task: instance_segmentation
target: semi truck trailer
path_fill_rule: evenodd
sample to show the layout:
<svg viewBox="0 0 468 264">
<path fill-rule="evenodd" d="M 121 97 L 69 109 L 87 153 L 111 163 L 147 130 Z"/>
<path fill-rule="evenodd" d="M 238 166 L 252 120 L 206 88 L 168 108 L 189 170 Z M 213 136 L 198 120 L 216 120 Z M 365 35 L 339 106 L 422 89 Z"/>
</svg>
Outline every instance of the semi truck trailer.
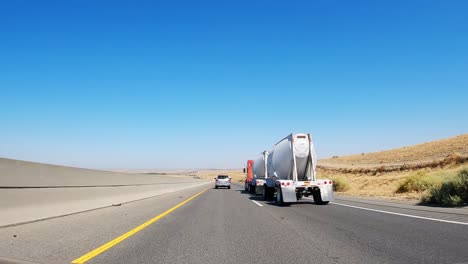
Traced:
<svg viewBox="0 0 468 264">
<path fill-rule="evenodd" d="M 317 161 L 315 150 L 312 138 L 310 134 L 298 133 L 292 133 L 284 138 L 274 145 L 272 150 L 268 152 L 266 167 L 267 174 L 262 192 L 265 200 L 274 200 L 277 205 L 281 206 L 285 204 L 296 202 L 304 197 L 312 196 L 316 204 L 327 204 L 334 199 L 333 186 L 333 182 L 329 179 L 317 179 L 316 167 Z"/>
<path fill-rule="evenodd" d="M 263 189 L 267 175 L 267 167 L 268 151 L 263 151 L 258 157 L 258 158 L 254 160 L 253 167 L 253 178 L 250 185 L 251 186 L 250 191 L 255 194 L 261 194 L 263 193 Z"/>
</svg>

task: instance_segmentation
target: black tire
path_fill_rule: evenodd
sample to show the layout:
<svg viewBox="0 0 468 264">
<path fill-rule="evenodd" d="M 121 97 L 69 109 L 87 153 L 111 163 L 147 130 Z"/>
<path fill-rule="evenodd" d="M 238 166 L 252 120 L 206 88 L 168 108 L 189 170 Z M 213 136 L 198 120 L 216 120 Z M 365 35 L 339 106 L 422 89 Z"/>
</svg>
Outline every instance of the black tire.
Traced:
<svg viewBox="0 0 468 264">
<path fill-rule="evenodd" d="M 316 191 L 313 195 L 314 203 L 318 205 L 325 205 L 329 203 L 329 201 L 323 201 L 321 197 L 320 191 Z"/>
<path fill-rule="evenodd" d="M 274 188 L 269 187 L 265 186 L 266 197 L 266 201 L 270 201 L 274 199 Z"/>
<path fill-rule="evenodd" d="M 245 192 L 248 192 L 248 185 L 246 183 L 244 186 Z"/>
<path fill-rule="evenodd" d="M 215 186 L 215 189 L 218 189 L 218 186 Z"/>
<path fill-rule="evenodd" d="M 267 186 L 264 186 L 263 191 L 263 199 L 264 201 L 268 201 L 268 190 Z"/>
<path fill-rule="evenodd" d="M 232 187 L 229 186 L 226 188 L 230 189 Z"/>
<path fill-rule="evenodd" d="M 269 187 L 268 189 L 269 189 L 268 194 L 268 198 L 271 202 L 274 198 L 274 188 Z"/>
<path fill-rule="evenodd" d="M 320 204 L 322 201 L 321 197 L 320 192 L 314 192 L 313 195 L 313 199 L 315 204 Z"/>
<path fill-rule="evenodd" d="M 278 188 L 277 193 L 276 199 L 275 200 L 275 204 L 278 206 L 284 206 L 284 204 L 282 194 L 281 188 Z"/>
</svg>

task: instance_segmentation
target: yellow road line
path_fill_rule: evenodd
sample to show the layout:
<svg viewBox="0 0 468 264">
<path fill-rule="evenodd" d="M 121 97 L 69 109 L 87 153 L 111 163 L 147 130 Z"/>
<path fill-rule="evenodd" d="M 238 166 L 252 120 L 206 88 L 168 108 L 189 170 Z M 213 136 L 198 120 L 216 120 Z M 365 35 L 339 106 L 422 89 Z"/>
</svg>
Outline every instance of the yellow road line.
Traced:
<svg viewBox="0 0 468 264">
<path fill-rule="evenodd" d="M 195 198 L 208 190 L 212 188 L 211 185 L 210 187 L 198 193 L 184 201 L 171 208 L 157 216 L 151 219 L 137 227 L 129 231 L 99 247 L 95 249 L 72 261 L 71 263 L 76 264 L 81 264 L 86 262 L 102 253 L 116 245 L 124 240 L 140 231 L 159 220 L 177 209 Z"/>
</svg>

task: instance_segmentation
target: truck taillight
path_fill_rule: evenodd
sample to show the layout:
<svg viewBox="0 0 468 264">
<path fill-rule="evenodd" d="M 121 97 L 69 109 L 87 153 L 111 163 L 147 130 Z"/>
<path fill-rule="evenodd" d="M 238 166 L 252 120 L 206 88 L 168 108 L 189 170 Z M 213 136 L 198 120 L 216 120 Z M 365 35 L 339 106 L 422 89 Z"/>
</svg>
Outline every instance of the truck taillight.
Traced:
<svg viewBox="0 0 468 264">
<path fill-rule="evenodd" d="M 290 184 L 290 182 L 287 182 L 287 186 L 291 185 Z"/>
<path fill-rule="evenodd" d="M 327 181 L 324 181 L 324 184 L 327 184 Z"/>
<path fill-rule="evenodd" d="M 332 184 L 332 181 L 329 181 L 329 184 Z"/>
</svg>

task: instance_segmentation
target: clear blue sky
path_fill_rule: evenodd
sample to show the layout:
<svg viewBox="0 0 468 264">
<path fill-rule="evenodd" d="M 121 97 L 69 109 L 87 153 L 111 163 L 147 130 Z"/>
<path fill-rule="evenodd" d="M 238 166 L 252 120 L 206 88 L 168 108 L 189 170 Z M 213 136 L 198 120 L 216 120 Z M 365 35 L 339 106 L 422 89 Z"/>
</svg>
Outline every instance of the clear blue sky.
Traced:
<svg viewBox="0 0 468 264">
<path fill-rule="evenodd" d="M 241 168 L 247 158 L 252 158 L 292 131 L 313 133 L 319 157 L 375 151 L 452 136 L 468 132 L 468 1 L 155 1 L 78 1 L 3 1 L 0 6 L 0 156 L 42 162 L 96 168 Z"/>
</svg>

